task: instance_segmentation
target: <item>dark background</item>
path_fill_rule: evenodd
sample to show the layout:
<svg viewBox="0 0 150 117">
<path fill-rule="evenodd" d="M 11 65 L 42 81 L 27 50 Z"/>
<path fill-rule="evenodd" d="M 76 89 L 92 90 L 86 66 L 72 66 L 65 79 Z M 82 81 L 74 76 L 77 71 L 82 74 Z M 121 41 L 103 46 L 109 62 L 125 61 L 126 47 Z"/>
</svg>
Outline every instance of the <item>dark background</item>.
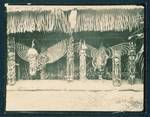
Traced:
<svg viewBox="0 0 150 117">
<path fill-rule="evenodd" d="M 148 51 L 150 48 L 150 23 L 149 25 L 150 19 L 150 0 L 71 0 L 73 1 L 69 0 L 0 0 L 0 117 L 24 117 L 28 116 L 30 117 L 34 116 L 38 117 L 59 116 L 65 116 L 72 117 L 72 116 L 76 117 L 78 116 L 85 117 L 89 116 L 90 117 L 116 117 L 150 117 L 150 93 L 149 89 L 150 89 L 149 69 L 149 64 L 150 56 L 148 52 Z M 145 7 L 145 108 L 143 112 L 55 112 L 57 111 L 53 112 L 7 112 L 5 111 L 6 89 L 6 54 L 7 56 L 6 49 L 7 51 L 6 42 L 6 16 L 4 4 L 6 3 L 13 4 L 24 4 L 28 3 L 37 4 L 42 5 L 40 4 L 46 5 L 44 4 L 51 5 L 64 5 L 68 4 L 69 5 L 78 5 L 76 4 L 83 5 L 100 5 L 119 4 L 123 4 L 123 5 L 127 4 L 131 4 L 136 5 L 134 4 L 144 5 Z"/>
</svg>

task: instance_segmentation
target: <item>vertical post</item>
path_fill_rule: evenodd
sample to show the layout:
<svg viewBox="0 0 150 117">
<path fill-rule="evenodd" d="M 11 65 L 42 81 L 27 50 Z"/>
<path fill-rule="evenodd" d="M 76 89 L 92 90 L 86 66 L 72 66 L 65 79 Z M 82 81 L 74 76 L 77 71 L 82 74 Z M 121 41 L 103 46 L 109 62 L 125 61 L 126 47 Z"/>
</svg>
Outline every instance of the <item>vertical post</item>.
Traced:
<svg viewBox="0 0 150 117">
<path fill-rule="evenodd" d="M 130 42 L 129 45 L 128 58 L 128 70 L 129 76 L 128 80 L 130 84 L 133 84 L 135 79 L 135 71 L 136 67 L 135 63 L 136 49 L 136 45 L 132 42 Z"/>
<path fill-rule="evenodd" d="M 80 79 L 82 80 L 86 80 L 86 52 L 87 46 L 86 48 L 85 40 L 83 44 L 80 42 L 80 53 L 79 51 L 80 59 L 80 69 L 79 67 L 80 71 Z"/>
<path fill-rule="evenodd" d="M 71 10 L 68 21 L 69 21 L 70 25 L 70 36 L 71 36 L 68 42 L 67 55 L 67 79 L 69 80 L 73 80 L 74 78 L 74 73 L 75 75 L 74 70 L 75 72 L 74 67 L 74 43 L 73 34 L 76 24 L 76 19 L 75 21 L 77 14 L 77 10 L 73 9 L 75 10 Z"/>
<path fill-rule="evenodd" d="M 15 42 L 14 38 L 12 38 L 8 37 L 7 44 L 7 54 L 8 52 L 7 61 L 7 81 L 8 85 L 14 85 L 16 81 L 16 72 L 15 57 Z"/>
<path fill-rule="evenodd" d="M 115 50 L 113 51 L 112 64 L 112 75 L 113 85 L 116 86 L 120 86 L 121 84 L 121 53 L 119 51 Z"/>
<path fill-rule="evenodd" d="M 68 41 L 67 54 L 67 80 L 73 80 L 74 78 L 74 40 L 72 36 L 71 37 Z"/>
<path fill-rule="evenodd" d="M 17 75 L 16 76 L 19 80 L 20 78 L 20 67 L 19 63 L 16 63 Z"/>
</svg>

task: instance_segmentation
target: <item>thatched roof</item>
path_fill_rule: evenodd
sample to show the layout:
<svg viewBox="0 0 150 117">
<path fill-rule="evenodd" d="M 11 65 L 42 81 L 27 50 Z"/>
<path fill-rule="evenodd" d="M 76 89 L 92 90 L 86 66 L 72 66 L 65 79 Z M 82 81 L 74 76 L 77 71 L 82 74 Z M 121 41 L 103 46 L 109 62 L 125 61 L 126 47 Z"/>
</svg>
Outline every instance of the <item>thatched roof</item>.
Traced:
<svg viewBox="0 0 150 117">
<path fill-rule="evenodd" d="M 100 10 L 96 10 L 98 11 L 92 10 L 80 10 L 78 13 L 77 20 L 77 24 L 75 30 L 76 32 L 85 31 L 98 31 L 102 32 L 107 31 L 122 31 L 127 30 L 132 31 L 134 29 L 139 28 L 141 20 L 143 20 L 142 17 L 143 17 L 141 13 L 141 9 L 102 9 Z"/>
<path fill-rule="evenodd" d="M 143 9 L 143 7 L 139 6 L 95 6 L 71 6 L 29 6 L 26 5 L 22 6 L 16 6 L 11 5 L 7 6 L 7 32 L 8 34 L 13 33 L 17 33 L 32 32 L 36 31 L 43 32 L 60 32 L 69 33 L 71 32 L 70 23 L 68 20 L 69 15 L 72 9 L 76 8 L 77 10 L 76 24 L 74 30 L 75 32 L 88 31 L 101 31 L 99 32 L 108 31 L 122 31 L 127 30 L 131 31 L 136 28 L 140 27 L 141 16 L 142 18 L 144 14 Z"/>
<path fill-rule="evenodd" d="M 70 28 L 69 24 L 67 20 L 67 14 L 63 14 L 65 13 L 60 9 L 56 10 L 48 11 L 27 11 L 17 12 L 19 11 L 13 12 L 9 12 L 7 16 L 7 32 L 8 34 L 13 33 L 34 32 L 32 31 L 47 32 L 57 31 L 60 32 L 66 32 L 64 33 L 70 32 Z"/>
</svg>

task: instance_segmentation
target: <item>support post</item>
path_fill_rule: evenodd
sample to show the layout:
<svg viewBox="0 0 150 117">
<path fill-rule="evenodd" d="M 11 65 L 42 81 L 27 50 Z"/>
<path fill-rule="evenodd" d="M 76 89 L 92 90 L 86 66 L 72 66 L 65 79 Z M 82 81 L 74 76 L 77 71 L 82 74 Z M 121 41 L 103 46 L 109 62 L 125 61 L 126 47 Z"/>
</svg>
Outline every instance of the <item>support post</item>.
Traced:
<svg viewBox="0 0 150 117">
<path fill-rule="evenodd" d="M 16 78 L 20 78 L 21 77 L 20 72 L 20 67 L 19 63 L 16 63 L 16 65 L 17 73 Z"/>
<path fill-rule="evenodd" d="M 7 59 L 7 81 L 8 85 L 14 85 L 16 81 L 16 71 L 15 56 L 15 42 L 14 38 L 12 38 L 8 37 L 7 44 L 7 54 L 8 52 Z"/>
<path fill-rule="evenodd" d="M 80 71 L 80 79 L 82 80 L 86 80 L 86 52 L 87 46 L 86 48 L 85 40 L 83 44 L 80 42 L 80 53 L 79 51 L 80 59 L 80 69 L 79 67 Z"/>
<path fill-rule="evenodd" d="M 130 42 L 129 45 L 128 58 L 128 70 L 129 76 L 128 80 L 130 84 L 134 84 L 135 78 L 136 64 L 135 64 L 136 50 L 136 45 L 132 42 Z"/>
<path fill-rule="evenodd" d="M 120 86 L 121 84 L 121 53 L 119 51 L 115 50 L 113 51 L 112 64 L 112 75 L 113 85 L 116 86 Z"/>
<path fill-rule="evenodd" d="M 67 74 L 66 72 L 67 76 L 67 80 L 73 80 L 74 78 L 74 40 L 72 34 L 71 37 L 68 41 L 67 54 Z"/>
</svg>

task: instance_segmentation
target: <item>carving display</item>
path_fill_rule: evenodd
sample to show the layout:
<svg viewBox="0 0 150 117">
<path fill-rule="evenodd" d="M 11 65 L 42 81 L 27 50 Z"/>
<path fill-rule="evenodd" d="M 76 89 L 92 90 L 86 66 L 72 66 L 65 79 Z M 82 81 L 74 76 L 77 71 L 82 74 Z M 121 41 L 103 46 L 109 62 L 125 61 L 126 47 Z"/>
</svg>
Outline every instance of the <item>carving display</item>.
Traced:
<svg viewBox="0 0 150 117">
<path fill-rule="evenodd" d="M 97 49 L 93 47 L 90 45 L 83 43 L 80 42 L 79 45 L 80 45 L 78 49 L 80 60 L 80 64 L 79 68 L 80 72 L 80 79 L 86 79 L 86 56 L 88 56 L 92 58 L 92 65 L 94 69 L 94 71 L 98 70 L 98 77 L 99 79 L 103 79 L 103 75 L 106 65 L 108 58 L 112 58 L 112 75 L 113 85 L 116 86 L 120 86 L 121 84 L 121 56 L 127 54 L 129 55 L 129 62 L 130 70 L 129 68 L 130 78 L 134 79 L 135 75 L 135 65 L 134 68 L 131 66 L 134 65 L 133 58 L 134 51 L 133 47 L 134 48 L 132 43 L 124 43 L 112 46 L 107 48 L 103 46 L 103 44 L 102 43 L 98 49 Z M 41 75 L 41 79 L 45 79 L 47 75 L 46 74 L 44 70 L 45 65 L 48 63 L 52 63 L 56 61 L 62 57 L 66 54 L 67 54 L 67 69 L 66 73 L 68 81 L 69 80 L 73 80 L 74 78 L 74 40 L 72 36 L 69 40 L 64 40 L 48 48 L 47 49 L 46 51 L 42 52 L 39 54 L 38 53 L 34 48 L 30 48 L 22 44 L 18 43 L 16 43 L 16 50 L 19 57 L 28 62 L 29 62 L 30 66 L 29 65 L 30 69 L 29 71 L 31 76 L 36 74 L 37 71 L 41 70 L 40 75 Z"/>
<path fill-rule="evenodd" d="M 114 74 L 112 78 L 113 80 L 118 82 L 118 80 L 116 80 L 121 78 L 120 73 L 121 75 L 121 63 L 120 59 L 121 61 L 121 56 L 127 54 L 128 54 L 129 44 L 127 43 L 124 43 L 116 45 L 106 48 L 102 45 L 101 45 L 99 49 L 97 49 L 93 47 L 92 46 L 87 44 L 88 49 L 87 50 L 88 52 L 87 56 L 92 57 L 92 64 L 94 68 L 94 69 L 98 69 L 99 71 L 99 79 L 102 79 L 103 72 L 107 62 L 108 58 L 111 58 L 113 62 L 113 66 L 114 66 L 112 71 L 115 71 L 115 74 L 113 73 Z M 119 70 L 117 66 L 117 64 L 120 68 Z"/>
<path fill-rule="evenodd" d="M 34 75 L 36 71 L 42 70 L 44 66 L 48 63 L 52 63 L 58 60 L 63 57 L 66 53 L 67 49 L 65 48 L 67 48 L 66 44 L 66 40 L 62 40 L 64 41 L 61 41 L 54 45 L 48 48 L 47 49 L 47 50 L 38 54 L 36 50 L 33 48 L 29 48 L 28 46 L 18 43 L 16 43 L 16 51 L 19 57 L 25 61 L 30 63 L 30 67 L 33 69 L 30 69 L 30 75 Z"/>
</svg>

